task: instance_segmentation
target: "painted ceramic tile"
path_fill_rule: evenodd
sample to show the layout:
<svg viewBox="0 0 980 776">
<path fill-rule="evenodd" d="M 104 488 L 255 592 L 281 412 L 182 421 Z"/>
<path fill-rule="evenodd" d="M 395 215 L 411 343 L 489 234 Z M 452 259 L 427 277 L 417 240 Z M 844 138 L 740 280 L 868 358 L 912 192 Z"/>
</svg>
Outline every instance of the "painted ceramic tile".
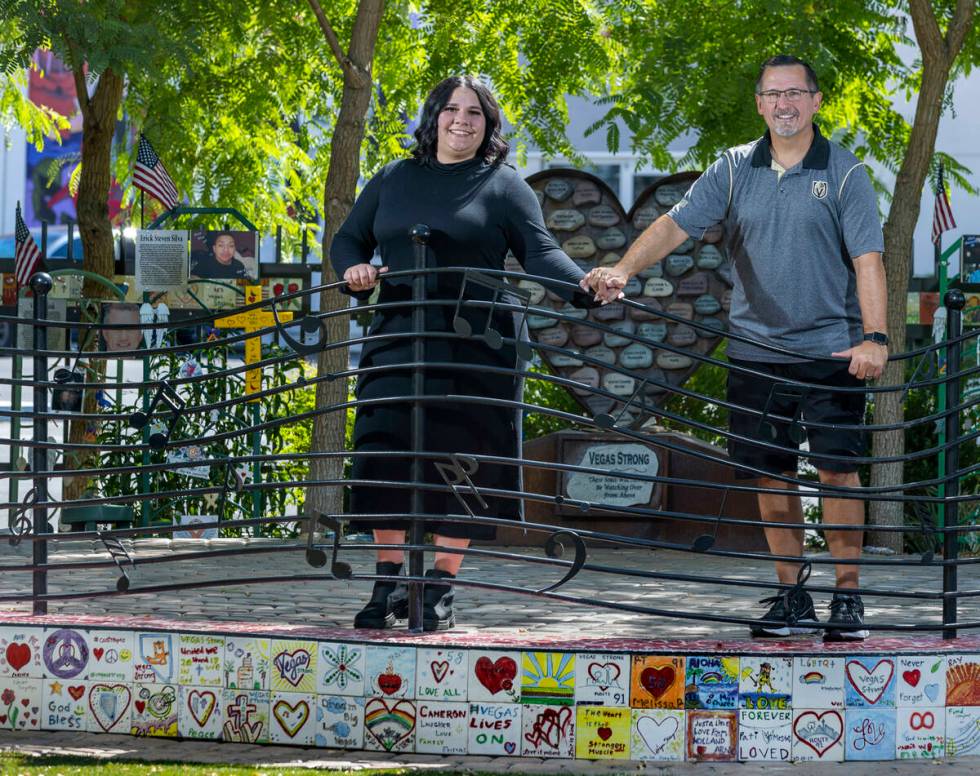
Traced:
<svg viewBox="0 0 980 776">
<path fill-rule="evenodd" d="M 522 708 L 522 733 L 521 752 L 522 756 L 573 759 L 575 750 L 574 742 L 575 736 L 575 709 L 567 705 L 532 705 L 524 704 Z"/>
<path fill-rule="evenodd" d="M 842 761 L 844 757 L 844 711 L 840 709 L 793 709 L 793 732 L 792 759 L 806 761 Z"/>
<path fill-rule="evenodd" d="M 738 759 L 742 761 L 787 761 L 791 759 L 793 732 L 792 709 L 742 709 L 739 713 L 738 736 Z"/>
<path fill-rule="evenodd" d="M 861 656 L 845 658 L 845 703 L 848 708 L 857 707 L 865 708 L 872 707 L 895 707 L 895 658 L 878 656 Z"/>
<path fill-rule="evenodd" d="M 366 650 L 365 645 L 330 642 L 319 642 L 318 646 L 317 669 L 317 693 L 359 697 L 364 695 L 366 666 L 365 659 Z"/>
<path fill-rule="evenodd" d="M 466 650 L 452 649 L 425 649 L 419 648 L 417 654 L 416 697 L 420 699 L 448 701 L 466 701 L 468 671 L 468 654 Z M 420 734 L 422 729 L 420 706 L 419 727 Z M 417 744 L 422 740 L 417 737 Z"/>
<path fill-rule="evenodd" d="M 135 654 L 133 670 L 134 683 L 168 683 L 177 681 L 176 656 L 177 634 L 149 632 L 137 632 L 134 637 L 134 646 Z"/>
<path fill-rule="evenodd" d="M 88 732 L 99 733 L 129 733 L 132 728 L 131 724 L 135 701 L 132 685 L 115 682 L 90 682 L 86 688 L 86 728 Z M 68 693 L 73 693 L 72 686 L 67 686 Z"/>
<path fill-rule="evenodd" d="M 576 706 L 575 757 L 582 759 L 630 759 L 631 708 L 626 707 L 615 707 L 591 705 Z"/>
<path fill-rule="evenodd" d="M 87 726 L 87 687 L 86 683 L 64 682 L 56 678 L 42 680 L 42 709 L 40 727 L 46 730 L 65 730 L 84 732 Z M 123 732 L 128 732 L 128 726 Z"/>
<path fill-rule="evenodd" d="M 826 709 L 831 708 L 844 708 L 844 658 L 830 657 L 794 657 L 793 662 L 793 706 L 800 708 Z"/>
<path fill-rule="evenodd" d="M 576 703 L 601 704 L 606 706 L 621 707 L 627 706 L 629 702 L 630 668 L 630 656 L 623 654 L 580 653 L 576 655 L 577 672 L 574 697 Z"/>
<path fill-rule="evenodd" d="M 686 659 L 685 706 L 689 709 L 735 709 L 738 705 L 739 670 L 739 657 L 705 656 L 693 656 Z M 735 745 L 733 733 L 733 746 Z"/>
<path fill-rule="evenodd" d="M 398 646 L 384 646 L 366 645 L 366 662 L 365 693 L 382 697 L 399 698 L 415 698 L 416 649 L 412 647 Z"/>
<path fill-rule="evenodd" d="M 421 700 L 417 704 L 417 717 L 415 741 L 415 749 L 416 753 L 451 754 L 467 754 L 469 704 L 461 703 Z"/>
<path fill-rule="evenodd" d="M 946 688 L 946 706 L 980 706 L 980 655 L 956 655 L 947 657 Z"/>
<path fill-rule="evenodd" d="M 138 736 L 178 737 L 178 687 L 173 684 L 136 684 L 134 688 L 134 694 L 131 733 Z"/>
<path fill-rule="evenodd" d="M 308 693 L 272 692 L 270 699 L 270 743 L 304 745 L 312 745 L 316 731 L 315 695 Z"/>
<path fill-rule="evenodd" d="M 269 725 L 270 695 L 269 691 L 230 689 L 224 689 L 221 696 L 222 740 L 227 742 L 246 743 L 267 743 L 269 739 Z"/>
<path fill-rule="evenodd" d="M 896 745 L 895 758 L 900 759 L 934 759 L 946 757 L 946 711 L 943 707 L 925 708 L 900 708 L 897 713 Z"/>
<path fill-rule="evenodd" d="M 521 724 L 522 708 L 520 704 L 471 702 L 469 706 L 468 735 L 468 753 L 472 755 L 511 756 L 520 754 L 521 738 L 522 733 Z"/>
<path fill-rule="evenodd" d="M 951 757 L 975 756 L 980 754 L 980 707 L 974 706 L 966 707 L 946 707 L 946 756 Z"/>
<path fill-rule="evenodd" d="M 318 695 L 316 701 L 316 724 L 314 740 L 314 746 L 347 749 L 362 749 L 364 741 L 364 698 L 330 695 Z"/>
<path fill-rule="evenodd" d="M 90 657 L 85 679 L 91 681 L 127 684 L 133 682 L 134 634 L 130 631 L 93 630 L 88 632 L 88 642 L 90 650 Z"/>
<path fill-rule="evenodd" d="M 24 628 L 0 626 L 0 677 L 22 676 L 39 678 L 43 675 L 42 660 L 42 652 L 43 632 L 42 628 Z"/>
<path fill-rule="evenodd" d="M 0 678 L 0 730 L 10 730 L 17 731 L 41 729 L 43 696 L 42 687 L 43 679 L 20 676 Z"/>
<path fill-rule="evenodd" d="M 896 743 L 896 710 L 889 708 L 848 708 L 845 713 L 845 759 L 849 761 L 854 760 L 891 760 L 895 759 Z"/>
<path fill-rule="evenodd" d="M 233 689 L 263 690 L 269 689 L 271 668 L 271 643 L 269 639 L 242 635 L 225 636 L 224 668 L 225 687 Z"/>
<path fill-rule="evenodd" d="M 181 686 L 179 691 L 178 730 L 182 738 L 204 739 L 215 740 L 220 739 L 222 730 L 222 689 L 210 687 L 189 687 Z"/>
<path fill-rule="evenodd" d="M 492 703 L 519 703 L 521 699 L 521 677 L 519 669 L 521 662 L 521 653 L 517 651 L 490 651 L 470 650 L 469 662 L 468 700 Z"/>
<path fill-rule="evenodd" d="M 550 652 L 522 652 L 522 699 L 523 703 L 562 704 L 572 704 L 574 700 L 575 676 L 575 657 L 574 653 Z"/>
<path fill-rule="evenodd" d="M 692 710 L 687 713 L 687 754 L 689 760 L 710 761 L 734 761 L 737 756 L 738 743 L 737 732 L 737 711 L 720 711 Z"/>
<path fill-rule="evenodd" d="M 744 709 L 789 709 L 792 705 L 793 675 L 793 658 L 742 656 L 740 660 L 739 689 L 739 706 Z"/>
<path fill-rule="evenodd" d="M 366 699 L 364 710 L 364 749 L 376 751 L 401 752 L 409 752 L 414 751 L 416 720 L 417 715 L 415 703 L 409 700 L 392 697 L 375 697 Z"/>
<path fill-rule="evenodd" d="M 685 657 L 679 657 L 644 655 L 634 655 L 632 659 L 631 676 L 630 705 L 636 708 L 649 708 L 680 709 L 684 708 Z"/>
<path fill-rule="evenodd" d="M 203 687 L 223 687 L 225 678 L 224 667 L 225 640 L 223 636 L 204 634 L 181 634 L 178 643 L 178 676 L 180 685 Z"/>
<path fill-rule="evenodd" d="M 901 707 L 930 707 L 943 706 L 946 693 L 945 681 L 946 675 L 946 657 L 935 656 L 902 656 L 897 659 L 897 691 L 896 706 Z"/>
<path fill-rule="evenodd" d="M 275 640 L 271 641 L 271 679 L 270 686 L 273 691 L 286 692 L 315 693 L 317 681 L 316 672 L 317 643 L 313 641 L 299 640 Z"/>
<path fill-rule="evenodd" d="M 66 628 L 45 629 L 42 650 L 43 671 L 45 677 L 63 679 L 82 679 L 86 672 L 90 657 L 90 651 L 86 631 Z"/>
<path fill-rule="evenodd" d="M 685 759 L 685 738 L 686 732 L 685 715 L 683 711 L 663 709 L 633 709 L 630 759 L 635 760 L 662 761 L 681 761 Z"/>
</svg>

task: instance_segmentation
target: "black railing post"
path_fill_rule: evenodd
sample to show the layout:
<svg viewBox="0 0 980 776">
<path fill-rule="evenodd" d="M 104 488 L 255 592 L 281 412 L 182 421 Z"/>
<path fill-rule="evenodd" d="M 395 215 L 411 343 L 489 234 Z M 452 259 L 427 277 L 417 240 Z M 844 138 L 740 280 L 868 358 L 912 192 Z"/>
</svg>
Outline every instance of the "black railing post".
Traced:
<svg viewBox="0 0 980 776">
<path fill-rule="evenodd" d="M 424 224 L 417 224 L 409 231 L 414 245 L 413 311 L 412 316 L 414 337 L 413 344 L 413 401 L 411 419 L 411 431 L 413 455 L 411 471 L 412 481 L 417 484 L 412 490 L 411 506 L 414 518 L 411 523 L 409 535 L 409 544 L 415 546 L 421 545 L 424 537 L 424 522 L 417 516 L 424 513 L 424 492 L 418 484 L 423 480 L 423 460 L 420 455 L 425 449 L 425 420 L 424 406 L 419 397 L 424 394 L 425 384 L 423 363 L 425 358 L 425 340 L 423 335 L 426 325 L 425 303 L 426 297 L 426 277 L 424 273 L 427 262 L 427 246 L 430 235 L 430 228 Z M 423 632 L 423 584 L 418 582 L 409 583 L 409 632 Z M 408 574 L 413 577 L 423 576 L 424 554 L 422 550 L 412 548 L 409 552 L 409 563 Z"/>
<path fill-rule="evenodd" d="M 48 449 L 39 445 L 48 439 L 48 389 L 40 384 L 48 379 L 47 356 L 43 353 L 48 347 L 47 325 L 40 323 L 48 318 L 48 295 L 53 285 L 52 276 L 40 271 L 31 277 L 30 286 L 34 294 L 33 309 L 34 322 L 33 341 L 34 348 L 33 365 L 33 438 L 32 463 L 34 498 L 33 515 L 33 579 L 32 592 L 33 614 L 40 615 L 47 614 L 47 602 L 38 598 L 47 594 L 47 572 L 39 567 L 47 564 L 47 541 L 38 537 L 47 532 L 48 473 Z"/>
<path fill-rule="evenodd" d="M 960 410 L 945 415 L 945 433 L 947 448 L 944 453 L 946 479 L 943 509 L 944 514 L 943 623 L 949 627 L 957 622 L 957 598 L 953 595 L 958 591 L 957 566 L 959 539 L 959 503 L 955 500 L 959 493 L 959 441 L 962 436 Z M 947 321 L 945 354 L 947 375 L 944 412 L 960 405 L 960 380 L 957 375 L 960 371 L 962 343 L 957 340 L 962 334 L 962 311 L 965 305 L 965 296 L 960 289 L 950 289 L 946 293 L 943 301 L 948 313 Z M 945 627 L 942 634 L 945 639 L 957 638 L 957 628 Z"/>
</svg>

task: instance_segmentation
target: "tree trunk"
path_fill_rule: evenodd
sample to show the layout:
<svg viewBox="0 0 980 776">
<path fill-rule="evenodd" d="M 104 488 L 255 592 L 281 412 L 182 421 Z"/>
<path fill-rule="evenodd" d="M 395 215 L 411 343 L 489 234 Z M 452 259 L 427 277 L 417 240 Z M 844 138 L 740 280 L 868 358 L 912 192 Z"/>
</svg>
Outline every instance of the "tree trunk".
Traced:
<svg viewBox="0 0 980 776">
<path fill-rule="evenodd" d="M 344 73 L 344 87 L 335 129 L 331 143 L 330 162 L 324 190 L 323 283 L 329 283 L 337 279 L 329 263 L 329 251 L 333 238 L 353 206 L 360 169 L 360 154 L 373 87 L 371 73 L 375 46 L 384 6 L 383 0 L 362 0 L 359 5 Z M 346 411 L 335 411 L 317 416 L 314 422 L 312 448 L 314 452 L 332 452 L 345 450 Z M 342 489 L 338 487 L 310 487 L 306 496 L 306 511 L 310 514 L 317 512 L 336 515 L 342 512 Z M 347 401 L 348 380 L 317 382 L 316 405 L 318 409 Z M 311 462 L 311 481 L 338 480 L 343 474 L 343 458 L 314 458 Z M 322 352 L 318 359 L 318 376 L 347 370 L 348 352 L 345 347 Z M 350 316 L 339 315 L 326 320 L 329 343 L 348 339 Z M 321 293 L 320 310 L 325 312 L 346 308 L 350 298 L 333 289 Z"/>
<path fill-rule="evenodd" d="M 108 198 L 111 182 L 111 146 L 117 116 L 122 97 L 123 79 L 108 67 L 101 75 L 94 93 L 88 98 L 81 62 L 74 62 L 73 66 L 76 88 L 83 115 L 82 165 L 78 194 L 78 226 L 84 255 L 82 268 L 110 279 L 114 276 L 114 246 L 108 211 Z M 69 444 L 95 443 L 98 432 L 98 423 L 81 420 L 70 423 Z M 90 487 L 91 477 L 82 476 L 65 479 L 63 500 L 82 499 Z M 98 450 L 70 451 L 65 461 L 70 468 L 94 468 L 98 460 Z M 106 299 L 107 289 L 86 278 L 82 292 L 83 299 Z M 90 363 L 85 376 L 87 382 L 103 382 L 105 373 L 105 361 L 100 359 Z M 85 391 L 82 412 L 98 413 L 95 391 Z M 87 350 L 94 350 L 96 339 L 94 335 L 82 338 Z"/>
<path fill-rule="evenodd" d="M 892 354 L 903 352 L 906 346 L 906 298 L 911 268 L 913 232 L 920 212 L 921 194 L 934 152 L 943 100 L 951 68 L 973 21 L 974 9 L 972 2 L 960 1 L 944 38 L 941 34 L 930 4 L 925 0 L 912 0 L 909 8 L 922 58 L 922 77 L 909 142 L 896 179 L 891 207 L 884 228 L 888 307 L 887 322 Z M 900 423 L 904 418 L 904 407 L 899 393 L 876 394 L 874 421 L 877 425 Z M 900 502 L 872 501 L 869 520 L 873 526 L 901 526 L 904 522 L 904 505 Z M 873 447 L 874 457 L 904 455 L 905 438 L 902 430 L 875 433 Z M 874 487 L 894 487 L 904 482 L 903 463 L 872 464 L 870 484 Z M 870 544 L 903 552 L 903 534 L 898 532 L 871 531 L 868 538 Z M 905 383 L 904 362 L 888 363 L 881 384 L 898 385 Z"/>
</svg>

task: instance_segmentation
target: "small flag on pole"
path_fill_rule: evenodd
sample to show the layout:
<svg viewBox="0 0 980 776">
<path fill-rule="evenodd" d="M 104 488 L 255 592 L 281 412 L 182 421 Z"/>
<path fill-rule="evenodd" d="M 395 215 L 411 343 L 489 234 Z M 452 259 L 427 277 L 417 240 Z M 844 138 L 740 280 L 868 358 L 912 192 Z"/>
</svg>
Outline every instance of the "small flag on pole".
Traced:
<svg viewBox="0 0 980 776">
<path fill-rule="evenodd" d="M 934 244 L 938 244 L 943 232 L 956 228 L 956 223 L 952 213 L 944 179 L 944 173 L 942 164 L 940 162 L 936 191 L 932 229 L 932 240 Z"/>
<path fill-rule="evenodd" d="M 133 181 L 135 186 L 159 200 L 168 210 L 174 208 L 178 203 L 178 192 L 164 165 L 157 155 L 148 140 L 141 134 L 139 140 Z"/>
<path fill-rule="evenodd" d="M 18 286 L 27 286 L 33 274 L 38 270 L 42 254 L 26 225 L 22 217 L 20 203 L 18 202 L 16 208 L 15 231 L 15 275 Z"/>
</svg>

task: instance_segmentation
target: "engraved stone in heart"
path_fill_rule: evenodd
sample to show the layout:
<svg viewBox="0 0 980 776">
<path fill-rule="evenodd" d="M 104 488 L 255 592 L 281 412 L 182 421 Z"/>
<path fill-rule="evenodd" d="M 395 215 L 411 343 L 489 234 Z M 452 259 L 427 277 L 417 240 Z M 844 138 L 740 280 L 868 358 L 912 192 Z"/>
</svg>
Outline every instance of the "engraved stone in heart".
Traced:
<svg viewBox="0 0 980 776">
<path fill-rule="evenodd" d="M 687 240 L 663 260 L 634 277 L 625 290 L 627 299 L 644 305 L 643 309 L 614 303 L 588 311 L 577 310 L 532 280 L 519 283 L 531 293 L 532 304 L 568 316 L 565 322 L 540 314 L 528 315 L 528 328 L 543 360 L 558 374 L 582 384 L 571 393 L 593 416 L 604 412 L 616 416 L 640 386 L 645 403 L 661 404 L 670 388 L 684 384 L 701 363 L 691 356 L 710 354 L 727 328 L 731 289 L 731 269 L 721 245 L 722 230 L 712 229 L 703 241 Z M 583 270 L 615 264 L 643 230 L 680 200 L 699 173 L 689 172 L 663 178 L 642 192 L 630 211 L 626 212 L 611 189 L 599 178 L 578 170 L 555 169 L 533 174 L 527 180 L 538 196 L 547 224 L 557 242 Z M 628 425 L 646 420 L 646 415 L 628 408 L 616 425 Z M 669 320 L 659 315 L 664 311 L 684 321 Z M 617 398 L 594 394 L 592 389 L 601 389 Z M 709 331 L 687 324 L 684 320 L 710 327 Z M 517 263 L 509 260 L 508 269 L 519 270 Z M 597 322 L 612 331 L 595 328 Z"/>
</svg>

